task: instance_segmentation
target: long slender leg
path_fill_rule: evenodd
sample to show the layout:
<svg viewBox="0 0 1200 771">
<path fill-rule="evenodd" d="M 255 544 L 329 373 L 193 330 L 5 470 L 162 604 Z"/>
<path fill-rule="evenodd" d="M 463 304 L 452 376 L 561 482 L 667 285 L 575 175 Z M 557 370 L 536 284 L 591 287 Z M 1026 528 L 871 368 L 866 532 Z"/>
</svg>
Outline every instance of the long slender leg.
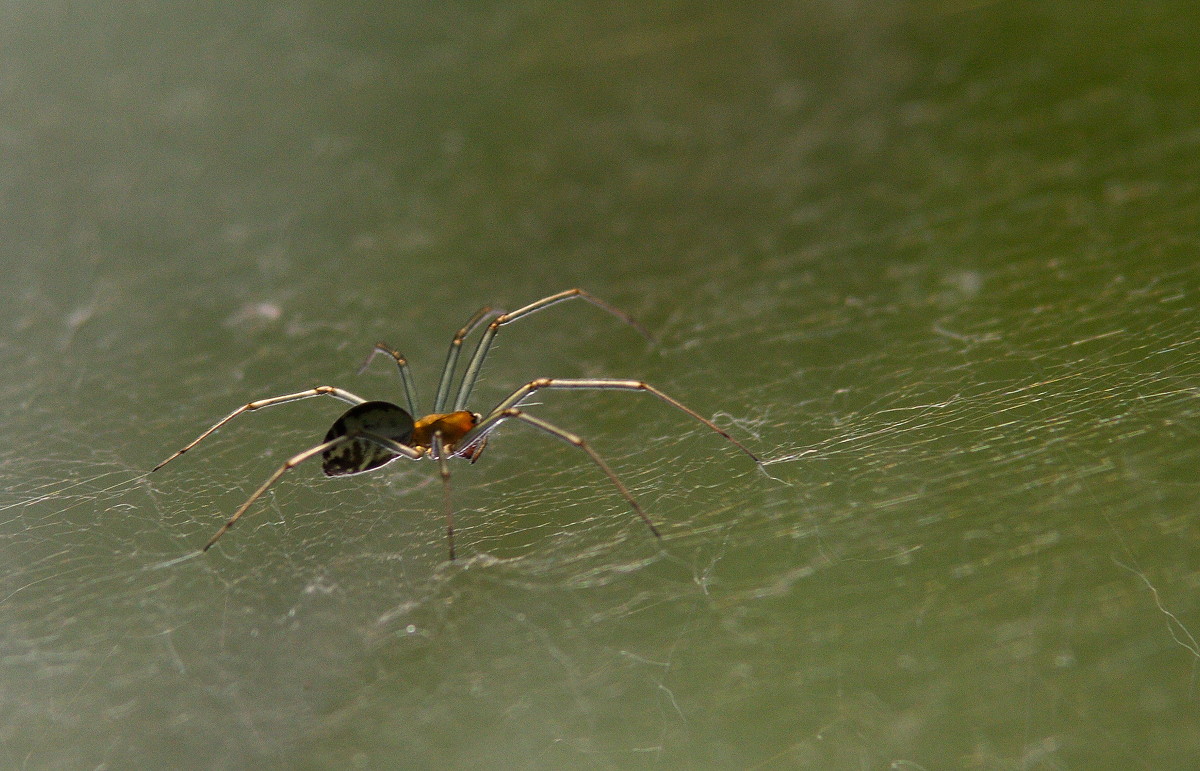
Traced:
<svg viewBox="0 0 1200 771">
<path fill-rule="evenodd" d="M 466 404 L 495 335 L 500 327 L 555 304 L 572 299 L 581 299 L 609 313 L 634 328 L 653 343 L 653 338 L 647 330 L 631 316 L 581 289 L 575 288 L 549 296 L 511 312 L 498 315 L 489 325 L 474 352 L 459 388 L 454 404 L 454 410 L 464 410 Z M 441 411 L 440 407 L 434 411 Z"/>
<path fill-rule="evenodd" d="M 378 435 L 365 432 L 342 435 L 308 449 L 290 458 L 263 482 L 261 486 L 240 506 L 232 516 L 203 547 L 202 551 L 206 551 L 231 528 L 256 501 L 286 472 L 308 459 L 338 445 L 354 439 L 368 439 L 399 455 L 416 460 L 424 454 L 420 451 Z"/>
<path fill-rule="evenodd" d="M 487 415 L 459 443 L 460 447 L 469 447 L 477 439 L 489 432 L 498 418 L 502 418 L 504 413 L 519 404 L 535 392 L 542 389 L 587 390 L 631 390 L 649 393 L 671 406 L 685 413 L 725 438 L 761 466 L 761 459 L 728 433 L 690 408 L 654 387 L 641 381 L 620 379 L 559 379 L 541 378 L 522 386 L 501 402 Z"/>
<path fill-rule="evenodd" d="M 194 440 L 155 466 L 151 471 L 156 471 L 168 463 L 191 449 L 210 435 L 241 414 L 263 408 L 323 395 L 327 395 L 353 405 L 363 404 L 366 400 L 342 389 L 329 386 L 320 386 L 309 390 L 261 400 L 248 403 L 236 409 L 205 431 Z"/>
<path fill-rule="evenodd" d="M 477 311 L 456 333 L 450 345 L 441 375 L 433 409 L 434 413 L 440 413 L 444 411 L 446 401 L 449 396 L 450 387 L 464 340 L 471 332 L 484 322 L 502 314 L 502 311 L 486 306 Z"/>
<path fill-rule="evenodd" d="M 439 466 L 439 472 L 443 485 L 443 506 L 446 523 L 446 531 L 449 548 L 449 560 L 454 561 L 456 557 L 454 541 L 454 524 L 450 482 L 450 471 L 447 459 L 447 450 L 441 432 L 437 432 L 434 436 L 431 451 Z"/>
<path fill-rule="evenodd" d="M 394 359 L 399 371 L 405 393 L 406 401 L 411 415 L 417 416 L 421 414 L 417 406 L 418 402 L 416 393 L 406 358 L 399 352 L 391 348 L 385 343 L 380 342 L 376 344 L 358 371 L 360 375 L 366 370 L 375 356 L 380 353 L 385 353 Z"/>
<path fill-rule="evenodd" d="M 609 479 L 635 512 L 657 538 L 661 538 L 660 532 L 627 488 L 603 459 L 579 436 L 564 430 L 546 421 L 523 412 L 516 408 L 510 407 L 495 415 L 492 424 L 494 429 L 499 423 L 509 419 L 515 419 L 531 425 L 552 436 L 584 451 Z"/>
</svg>

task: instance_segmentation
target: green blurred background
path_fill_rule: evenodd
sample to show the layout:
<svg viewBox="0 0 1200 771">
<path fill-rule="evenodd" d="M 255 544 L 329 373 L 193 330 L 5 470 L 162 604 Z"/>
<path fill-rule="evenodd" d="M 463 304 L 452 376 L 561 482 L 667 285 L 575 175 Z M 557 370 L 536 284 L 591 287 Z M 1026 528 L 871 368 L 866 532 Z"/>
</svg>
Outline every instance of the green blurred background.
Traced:
<svg viewBox="0 0 1200 771">
<path fill-rule="evenodd" d="M 1189 768 L 1200 758 L 1200 555 L 1200 354 L 1198 13 L 1191 3 L 988 2 L 304 2 L 0 3 L 0 566 L 0 768 Z M 692 406 L 769 459 L 766 474 L 687 417 L 639 394 L 544 394 L 530 410 L 590 439 L 664 530 L 657 544 L 585 457 L 519 425 L 498 432 L 479 464 L 454 466 L 460 560 L 447 564 L 435 468 L 401 461 L 367 477 L 325 479 L 313 464 L 293 471 L 209 554 L 191 555 L 281 460 L 319 441 L 341 406 L 321 398 L 244 417 L 153 477 L 146 470 L 240 403 L 324 384 L 399 402 L 399 383 L 385 365 L 354 372 L 376 340 L 404 350 L 428 406 L 451 333 L 481 304 L 511 307 L 578 285 L 631 312 L 657 335 L 656 346 L 584 303 L 555 307 L 504 330 L 475 393 L 478 410 L 535 376 L 643 378 Z"/>
</svg>

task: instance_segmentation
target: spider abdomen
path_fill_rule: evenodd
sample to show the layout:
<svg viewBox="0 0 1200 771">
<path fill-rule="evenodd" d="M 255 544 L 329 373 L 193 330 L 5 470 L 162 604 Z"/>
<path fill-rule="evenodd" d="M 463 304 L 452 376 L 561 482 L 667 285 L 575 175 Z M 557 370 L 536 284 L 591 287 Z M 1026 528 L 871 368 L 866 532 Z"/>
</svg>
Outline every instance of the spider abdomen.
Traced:
<svg viewBox="0 0 1200 771">
<path fill-rule="evenodd" d="M 412 416 L 404 409 L 385 401 L 369 401 L 353 407 L 336 420 L 325 437 L 325 442 L 356 433 L 367 433 L 383 437 L 402 444 L 410 444 L 415 424 Z M 367 439 L 350 439 L 324 451 L 322 455 L 322 469 L 327 476 L 351 475 L 371 471 L 399 457 L 396 453 Z"/>
</svg>

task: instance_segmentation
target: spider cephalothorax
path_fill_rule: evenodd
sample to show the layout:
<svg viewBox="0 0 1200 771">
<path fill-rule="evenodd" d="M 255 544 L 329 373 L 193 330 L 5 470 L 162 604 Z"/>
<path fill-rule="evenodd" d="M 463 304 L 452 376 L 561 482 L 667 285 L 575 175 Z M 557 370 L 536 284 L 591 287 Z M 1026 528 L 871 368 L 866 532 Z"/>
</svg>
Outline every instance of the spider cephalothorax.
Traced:
<svg viewBox="0 0 1200 771">
<path fill-rule="evenodd" d="M 368 401 L 343 389 L 327 386 L 251 402 L 238 408 L 153 468 L 153 472 L 192 448 L 238 415 L 262 408 L 323 395 L 330 396 L 353 405 L 332 426 L 321 443 L 290 458 L 265 481 L 203 547 L 207 551 L 285 472 L 313 456 L 321 455 L 323 472 L 330 477 L 370 472 L 402 456 L 412 460 L 430 458 L 438 462 L 443 485 L 444 510 L 450 559 L 455 559 L 453 512 L 450 503 L 449 458 L 477 460 L 491 433 L 503 422 L 515 419 L 584 451 L 606 476 L 657 538 L 659 531 L 620 479 L 582 438 L 518 408 L 531 394 L 542 389 L 632 390 L 646 392 L 689 415 L 728 440 L 761 466 L 761 460 L 737 440 L 706 418 L 652 386 L 637 380 L 595 378 L 583 379 L 539 378 L 524 384 L 484 415 L 466 410 L 466 404 L 495 335 L 501 326 L 557 303 L 580 298 L 604 310 L 650 337 L 643 327 L 630 316 L 580 289 L 570 289 L 544 298 L 510 313 L 486 307 L 475 313 L 453 338 L 441 375 L 432 413 L 418 418 L 417 397 L 405 357 L 382 342 L 374 347 L 359 372 L 380 352 L 394 359 L 403 385 L 407 409 L 385 401 Z M 485 322 L 489 322 L 460 380 L 451 409 L 446 409 L 462 344 L 470 333 Z"/>
</svg>

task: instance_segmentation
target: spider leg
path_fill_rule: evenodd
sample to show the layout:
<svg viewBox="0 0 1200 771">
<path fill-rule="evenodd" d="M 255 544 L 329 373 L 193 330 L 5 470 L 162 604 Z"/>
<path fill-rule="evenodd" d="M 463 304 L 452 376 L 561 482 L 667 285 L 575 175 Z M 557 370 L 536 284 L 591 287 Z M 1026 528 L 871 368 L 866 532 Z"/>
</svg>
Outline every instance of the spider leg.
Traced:
<svg viewBox="0 0 1200 771">
<path fill-rule="evenodd" d="M 609 313 L 634 328 L 652 343 L 654 339 L 647 330 L 631 316 L 581 289 L 574 288 L 548 296 L 526 306 L 511 312 L 499 314 L 489 325 L 476 348 L 461 382 L 454 404 L 455 411 L 464 409 L 479 373 L 480 369 L 498 330 L 502 326 L 555 304 L 572 299 L 581 299 Z M 435 412 L 441 412 L 442 403 L 435 407 Z"/>
<path fill-rule="evenodd" d="M 407 361 L 401 353 L 391 348 L 385 343 L 377 343 L 358 370 L 359 375 L 363 373 L 377 354 L 384 353 L 392 357 L 397 365 L 405 393 L 406 402 L 411 415 L 421 415 L 417 407 L 417 397 Z"/>
<path fill-rule="evenodd" d="M 649 393 L 671 406 L 690 416 L 723 437 L 752 459 L 761 468 L 762 460 L 727 432 L 685 405 L 654 387 L 641 381 L 620 379 L 558 379 L 542 378 L 530 382 L 519 388 L 501 402 L 469 433 L 460 442 L 460 446 L 467 447 L 488 430 L 487 426 L 494 424 L 493 418 L 518 405 L 535 392 L 542 389 L 587 390 L 629 390 Z"/>
<path fill-rule="evenodd" d="M 530 425 L 558 439 L 584 451 L 609 479 L 637 515 L 647 526 L 656 538 L 661 538 L 660 532 L 628 489 L 603 459 L 580 437 L 537 417 L 528 414 L 514 407 L 509 407 L 499 411 L 495 411 L 476 428 L 485 434 L 496 428 L 501 422 L 511 419 L 515 419 Z"/>
<path fill-rule="evenodd" d="M 440 476 L 443 484 L 443 505 L 446 522 L 446 531 L 449 548 L 449 560 L 454 561 L 456 557 L 454 542 L 454 529 L 453 510 L 451 498 L 450 475 L 449 465 L 447 461 L 448 449 L 445 444 L 441 432 L 436 432 L 431 447 L 430 451 L 438 463 Z"/>
<path fill-rule="evenodd" d="M 450 345 L 441 375 L 433 409 L 434 413 L 443 412 L 464 339 L 482 323 L 502 314 L 502 311 L 486 306 L 479 309 L 456 333 Z"/>
<path fill-rule="evenodd" d="M 310 448 L 290 458 L 265 480 L 260 486 L 235 512 L 200 551 L 208 551 L 245 513 L 284 473 L 310 458 L 338 445 L 356 439 L 366 439 L 380 445 L 397 454 L 414 460 L 424 456 L 421 451 L 378 435 L 366 432 L 356 432 L 343 435 Z"/>
<path fill-rule="evenodd" d="M 171 461 L 190 450 L 207 437 L 241 414 L 263 408 L 323 395 L 330 396 L 353 405 L 364 404 L 366 400 L 342 389 L 329 386 L 320 386 L 304 391 L 260 400 L 248 403 L 236 409 L 201 434 L 191 442 L 155 466 L 151 471 L 156 471 Z"/>
</svg>

